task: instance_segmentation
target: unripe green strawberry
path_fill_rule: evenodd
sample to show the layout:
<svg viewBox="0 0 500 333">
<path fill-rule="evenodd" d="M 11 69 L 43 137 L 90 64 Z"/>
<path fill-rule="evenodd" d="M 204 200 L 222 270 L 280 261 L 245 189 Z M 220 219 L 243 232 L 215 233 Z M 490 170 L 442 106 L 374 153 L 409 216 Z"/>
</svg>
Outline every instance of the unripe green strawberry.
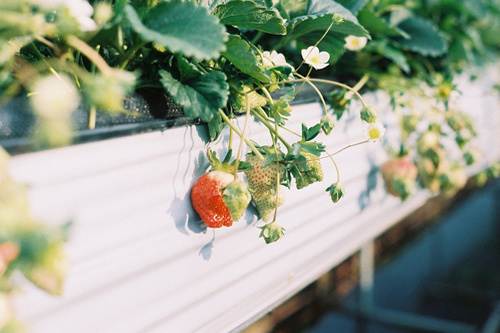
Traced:
<svg viewBox="0 0 500 333">
<path fill-rule="evenodd" d="M 404 157 L 395 158 L 387 161 L 381 166 L 381 171 L 386 187 L 387 192 L 392 195 L 399 197 L 404 200 L 415 190 L 415 183 L 418 173 L 418 169 L 408 156 L 402 156 Z"/>
<path fill-rule="evenodd" d="M 255 91 L 250 91 L 251 87 L 245 86 L 240 94 L 236 98 L 234 107 L 241 112 L 246 112 L 247 106 L 247 99 L 248 97 L 248 102 L 251 110 L 252 109 L 265 106 L 269 102 L 266 98 Z"/>
<path fill-rule="evenodd" d="M 31 268 L 25 273 L 26 277 L 36 285 L 51 294 L 58 295 L 62 295 L 64 281 L 69 264 L 68 258 L 65 253 L 63 243 L 59 241 L 49 244 L 41 256 Z"/>
<path fill-rule="evenodd" d="M 263 161 L 259 157 L 252 153 L 248 153 L 246 157 L 246 162 L 250 164 L 252 168 L 245 171 L 245 175 L 246 175 L 249 186 L 252 191 L 257 191 L 262 190 L 266 191 L 271 188 L 277 188 L 278 172 L 281 180 L 285 169 L 284 166 L 276 162 L 272 162 L 265 166 L 263 166 Z"/>
<path fill-rule="evenodd" d="M 242 180 L 236 179 L 229 183 L 223 190 L 223 199 L 229 210 L 232 218 L 234 221 L 238 221 L 243 215 L 245 211 L 252 199 L 251 195 L 246 183 Z"/>
<path fill-rule="evenodd" d="M 222 189 L 234 180 L 234 176 L 225 172 L 216 170 L 203 175 L 196 181 L 191 190 L 191 198 L 193 207 L 207 226 L 211 228 L 219 228 L 223 226 L 231 226 L 233 222 L 230 211 L 222 197 Z"/>
<path fill-rule="evenodd" d="M 252 197 L 261 218 L 265 221 L 269 220 L 277 206 L 283 205 L 284 199 L 284 193 L 279 184 L 278 183 L 278 174 L 280 179 L 282 179 L 285 169 L 285 167 L 277 162 L 272 162 L 263 167 L 263 160 L 254 154 L 249 152 L 246 157 L 246 162 L 250 164 L 252 168 L 245 171 L 245 172 L 249 186 L 252 192 Z"/>
<path fill-rule="evenodd" d="M 260 190 L 253 193 L 252 196 L 256 207 L 262 220 L 267 221 L 273 216 L 275 209 L 284 203 L 285 198 L 284 193 L 281 187 L 276 188 L 270 188 L 267 190 Z"/>
<path fill-rule="evenodd" d="M 246 93 L 246 95 L 249 101 L 251 109 L 265 106 L 268 102 L 268 100 L 263 96 L 259 94 L 255 91 L 250 91 L 252 92 Z M 244 97 L 243 102 L 244 100 L 244 105 L 246 105 L 246 102 Z"/>
<path fill-rule="evenodd" d="M 320 159 L 316 156 L 308 152 L 302 151 L 301 155 L 305 157 L 307 161 L 306 163 L 308 167 L 308 170 L 304 170 L 299 165 L 299 171 L 302 177 L 296 179 L 296 185 L 297 189 L 301 189 L 315 182 L 323 181 L 323 173 Z"/>
<path fill-rule="evenodd" d="M 277 73 L 273 71 L 271 73 L 271 82 L 279 82 L 279 77 Z M 273 84 L 275 85 L 272 85 L 267 88 L 269 92 L 273 92 L 279 88 L 278 84 Z"/>
</svg>

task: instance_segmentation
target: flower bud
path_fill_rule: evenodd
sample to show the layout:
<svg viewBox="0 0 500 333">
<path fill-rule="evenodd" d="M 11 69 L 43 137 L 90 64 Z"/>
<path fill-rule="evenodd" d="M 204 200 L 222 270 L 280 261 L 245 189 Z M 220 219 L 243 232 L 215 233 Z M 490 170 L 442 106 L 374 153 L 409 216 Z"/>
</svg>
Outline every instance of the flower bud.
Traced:
<svg viewBox="0 0 500 333">
<path fill-rule="evenodd" d="M 93 19 L 97 25 L 103 25 L 109 22 L 113 17 L 113 9 L 111 5 L 107 3 L 101 2 L 95 6 L 94 11 Z"/>
<path fill-rule="evenodd" d="M 87 79 L 84 85 L 84 91 L 86 96 L 90 101 L 91 104 L 101 109 L 113 111 L 118 111 L 123 109 L 123 102 L 127 94 L 131 92 L 135 84 L 135 74 L 130 72 L 118 70 L 114 70 L 111 74 L 100 74 L 94 75 L 91 79 Z"/>
<path fill-rule="evenodd" d="M 329 192 L 331 199 L 333 203 L 336 203 L 344 196 L 345 192 L 345 187 L 341 184 L 338 182 L 333 184 L 325 190 L 328 192 Z"/>
<path fill-rule="evenodd" d="M 368 105 L 370 106 L 365 106 L 361 109 L 360 114 L 362 120 L 369 123 L 373 123 L 375 122 L 377 117 L 378 111 L 376 107 L 372 105 Z"/>
<path fill-rule="evenodd" d="M 321 124 L 322 131 L 327 135 L 329 135 L 335 126 L 335 122 L 333 118 L 331 116 L 327 115 L 321 119 L 320 125 Z"/>
<path fill-rule="evenodd" d="M 30 101 L 33 108 L 38 115 L 46 119 L 56 119 L 67 118 L 71 112 L 77 109 L 80 103 L 80 96 L 72 81 L 66 75 L 50 75 L 37 80 L 30 90 L 31 90 Z"/>
</svg>

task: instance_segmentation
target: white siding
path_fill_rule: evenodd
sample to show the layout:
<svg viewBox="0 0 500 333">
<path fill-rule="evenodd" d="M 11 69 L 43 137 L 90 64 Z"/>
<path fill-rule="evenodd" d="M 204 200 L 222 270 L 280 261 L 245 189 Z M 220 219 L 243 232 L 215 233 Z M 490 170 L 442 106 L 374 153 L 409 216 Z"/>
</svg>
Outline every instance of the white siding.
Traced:
<svg viewBox="0 0 500 333">
<path fill-rule="evenodd" d="M 337 204 L 332 204 L 324 188 L 336 181 L 334 169 L 328 160 L 323 161 L 326 183 L 316 184 L 300 191 L 286 191 L 287 198 L 277 218 L 286 229 L 286 236 L 275 244 L 266 245 L 258 236 L 260 223 L 251 211 L 231 228 L 207 231 L 191 208 L 189 194 L 190 186 L 205 170 L 208 165 L 205 157 L 206 145 L 197 134 L 200 128 L 191 126 L 16 156 L 12 159 L 11 170 L 17 180 L 29 185 L 32 211 L 36 218 L 50 224 L 59 224 L 73 220 L 69 241 L 66 247 L 72 262 L 62 297 L 50 296 L 27 283 L 23 284 L 24 293 L 15 298 L 15 307 L 21 319 L 27 321 L 32 332 L 190 332 L 217 333 L 235 330 L 245 326 L 288 298 L 353 253 L 366 241 L 377 236 L 427 200 L 430 194 L 422 190 L 404 203 L 385 194 L 382 180 L 376 169 L 387 158 L 382 145 L 374 143 L 353 147 L 335 157 L 348 195 Z M 462 82 L 463 95 L 459 107 L 473 114 L 480 128 L 480 137 L 477 141 L 494 161 L 500 158 L 499 111 L 499 96 L 483 94 L 495 76 L 496 68 L 477 83 Z M 363 139 L 363 126 L 356 114 L 360 104 L 354 104 L 350 116 L 336 127 L 337 134 L 321 139 L 331 152 Z M 311 117 L 321 115 L 321 105 L 313 103 L 293 107 L 293 123 L 298 132 L 302 122 L 310 123 Z M 382 110 L 388 110 L 386 96 L 381 93 L 366 97 Z M 256 124 L 251 124 L 252 137 L 258 140 L 267 138 L 269 134 Z M 390 126 L 395 122 L 390 112 L 386 112 L 379 118 Z M 212 147 L 220 150 L 224 143 L 219 142 Z"/>
</svg>

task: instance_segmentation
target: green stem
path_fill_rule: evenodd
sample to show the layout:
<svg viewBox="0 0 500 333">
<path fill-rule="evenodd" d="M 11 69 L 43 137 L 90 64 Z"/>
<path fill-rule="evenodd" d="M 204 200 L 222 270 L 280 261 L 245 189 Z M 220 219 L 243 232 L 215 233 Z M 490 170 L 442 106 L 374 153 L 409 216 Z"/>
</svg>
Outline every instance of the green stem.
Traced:
<svg viewBox="0 0 500 333">
<path fill-rule="evenodd" d="M 128 64 L 133 57 L 135 56 L 136 52 L 148 43 L 149 42 L 144 41 L 139 43 L 138 43 L 132 48 L 128 51 L 127 51 L 125 59 L 122 62 L 119 67 L 122 69 L 125 69 Z"/>
<path fill-rule="evenodd" d="M 332 155 L 327 152 L 326 153 L 330 158 L 333 163 L 336 170 L 337 180 L 337 185 L 340 181 L 340 174 L 338 166 L 335 161 Z"/>
<path fill-rule="evenodd" d="M 312 82 L 323 83 L 338 86 L 346 89 L 352 92 L 359 99 L 363 106 L 367 106 L 364 100 L 357 90 L 355 90 L 351 87 L 345 84 L 336 81 L 324 79 L 314 78 L 302 77 L 304 76 L 300 75 L 301 79 L 293 79 L 281 81 L 280 84 L 293 83 L 303 82 L 304 80 Z M 260 87 L 252 89 L 253 90 L 257 90 L 263 87 L 267 87 L 276 84 L 274 83 L 267 83 L 269 84 L 265 84 Z"/>
<path fill-rule="evenodd" d="M 46 45 L 56 52 L 56 53 L 60 54 L 61 52 L 60 48 L 56 45 L 42 36 L 37 36 L 39 35 L 33 37 L 40 42 Z"/>
<path fill-rule="evenodd" d="M 252 142 L 245 138 L 244 138 L 242 134 L 237 127 L 235 127 L 225 113 L 220 108 L 219 113 L 223 119 L 234 132 L 238 134 L 238 136 L 243 139 L 247 145 L 252 151 L 258 157 L 263 160 L 264 158 Z"/>
<path fill-rule="evenodd" d="M 267 116 L 263 110 L 262 108 L 257 108 L 253 111 L 259 112 L 261 116 L 266 118 L 268 122 L 273 123 L 271 124 L 276 124 L 278 123 L 274 120 L 267 118 Z M 278 124 L 279 128 L 283 129 L 283 130 L 287 131 L 292 134 L 299 137 L 302 137 L 302 135 L 282 125 Z"/>
<path fill-rule="evenodd" d="M 245 95 L 246 99 L 246 110 L 245 119 L 243 127 L 243 130 L 241 134 L 241 139 L 238 147 L 238 151 L 236 157 L 235 163 L 234 178 L 237 179 L 237 175 L 240 159 L 243 143 L 245 139 L 245 134 L 247 129 L 248 121 L 250 117 L 250 109 L 251 111 L 250 102 L 248 96 L 249 95 Z"/>
<path fill-rule="evenodd" d="M 319 97 L 322 105 L 323 107 L 325 117 L 328 113 L 328 108 L 325 101 L 323 96 L 321 92 L 319 90 L 313 83 L 308 80 L 304 81 L 307 82 L 315 91 Z"/>
<path fill-rule="evenodd" d="M 96 108 L 94 105 L 90 107 L 89 112 L 89 116 L 88 125 L 89 129 L 95 129 L 96 121 Z"/>
<path fill-rule="evenodd" d="M 70 46 L 79 51 L 94 63 L 101 72 L 106 75 L 110 75 L 113 70 L 107 63 L 100 55 L 100 54 L 87 44 L 75 36 L 71 35 L 66 37 L 66 41 Z"/>
<path fill-rule="evenodd" d="M 256 35 L 254 37 L 251 42 L 254 45 L 256 45 L 259 40 L 261 39 L 264 34 L 262 31 L 258 31 Z"/>
<path fill-rule="evenodd" d="M 293 150 L 293 147 L 282 137 L 275 131 L 275 127 L 272 126 L 269 120 L 264 117 L 256 111 L 253 111 L 252 114 L 263 124 L 268 128 L 270 132 L 274 135 L 284 144 L 288 151 L 289 152 Z"/>
<path fill-rule="evenodd" d="M 274 214 L 272 222 L 276 222 L 278 209 L 279 195 L 278 193 L 280 189 L 280 181 L 281 183 L 280 177 L 280 173 L 279 168 L 278 166 L 276 173 L 277 174 L 276 181 L 276 192 L 275 207 Z M 278 126 L 279 125 L 275 124 L 275 135 L 273 140 L 273 144 L 276 160 L 277 161 L 279 160 L 278 157 L 277 143 L 278 137 Z"/>
<path fill-rule="evenodd" d="M 370 140 L 366 140 L 353 144 L 348 145 L 339 150 L 332 154 L 331 154 L 332 156 L 336 155 L 345 150 L 352 147 L 356 146 L 366 143 L 370 142 L 368 141 Z"/>
<path fill-rule="evenodd" d="M 301 91 L 304 86 L 306 82 L 304 81 L 303 81 L 300 86 L 296 91 L 293 96 L 294 99 L 300 91 Z M 310 67 L 308 72 L 306 76 L 307 77 L 309 77 L 311 72 L 312 72 L 313 67 L 312 69 L 312 67 Z"/>
<path fill-rule="evenodd" d="M 359 91 L 366 83 L 369 79 L 370 75 L 369 73 L 365 73 L 362 78 L 358 81 L 356 85 L 351 88 L 355 91 Z M 352 93 L 353 94 L 350 90 L 347 94 L 346 92 L 345 98 L 347 99 L 351 98 Z"/>
</svg>

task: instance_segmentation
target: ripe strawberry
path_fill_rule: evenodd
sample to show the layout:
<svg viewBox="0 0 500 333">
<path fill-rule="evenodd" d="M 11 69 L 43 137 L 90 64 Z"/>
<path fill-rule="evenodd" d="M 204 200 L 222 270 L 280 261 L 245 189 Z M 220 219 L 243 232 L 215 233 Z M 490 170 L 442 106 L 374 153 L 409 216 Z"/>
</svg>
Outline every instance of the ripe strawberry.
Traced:
<svg viewBox="0 0 500 333">
<path fill-rule="evenodd" d="M 402 157 L 396 158 L 387 161 L 382 165 L 381 170 L 382 176 L 386 185 L 387 192 L 392 195 L 399 197 L 404 200 L 412 193 L 415 187 L 415 180 L 417 177 L 418 171 L 415 165 L 407 155 Z"/>
<path fill-rule="evenodd" d="M 236 179 L 229 183 L 223 190 L 223 199 L 229 210 L 232 218 L 234 221 L 238 221 L 242 217 L 252 198 L 249 190 L 246 183 L 242 180 Z"/>
<path fill-rule="evenodd" d="M 223 199 L 223 193 L 222 189 L 234 180 L 234 176 L 226 172 L 215 170 L 203 175 L 196 181 L 191 190 L 191 198 L 193 207 L 208 227 L 213 228 L 219 228 L 223 226 L 231 226 L 233 222 L 229 209 Z"/>
<path fill-rule="evenodd" d="M 303 151 L 302 150 L 301 155 L 305 157 L 307 160 L 306 164 L 309 170 L 305 170 L 299 167 L 299 171 L 302 177 L 300 178 L 296 178 L 296 185 L 297 189 L 301 189 L 315 182 L 323 181 L 323 173 L 321 163 L 316 155 Z"/>
</svg>

